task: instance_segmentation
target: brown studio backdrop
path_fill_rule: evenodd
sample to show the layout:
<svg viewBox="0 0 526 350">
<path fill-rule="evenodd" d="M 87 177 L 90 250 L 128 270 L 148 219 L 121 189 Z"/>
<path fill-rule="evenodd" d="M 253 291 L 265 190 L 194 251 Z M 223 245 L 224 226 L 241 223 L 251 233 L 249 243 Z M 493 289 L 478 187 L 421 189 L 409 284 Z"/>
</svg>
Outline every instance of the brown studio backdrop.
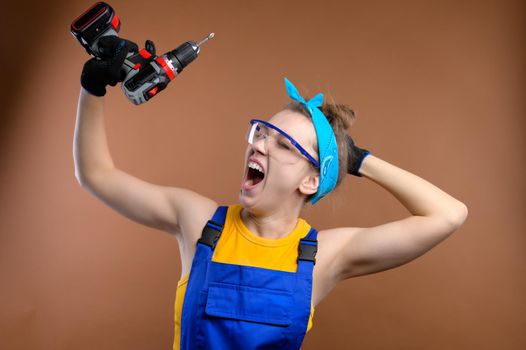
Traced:
<svg viewBox="0 0 526 350">
<path fill-rule="evenodd" d="M 118 89 L 110 89 L 106 99 L 107 131 L 115 166 L 152 183 L 190 188 L 223 204 L 236 203 L 242 171 L 245 131 L 250 117 L 268 118 L 288 102 L 282 80 L 286 75 L 309 96 L 319 91 L 330 92 L 337 101 L 353 105 L 359 118 L 349 131 L 358 143 L 383 159 L 424 178 L 469 205 L 469 218 L 459 231 L 425 255 L 400 268 L 343 282 L 316 309 L 313 328 L 306 338 L 304 349 L 521 349 L 526 347 L 526 312 L 524 140 L 524 4 L 519 1 L 400 1 L 265 1 L 151 1 L 111 1 L 122 21 L 121 35 L 142 44 L 152 38 L 163 53 L 190 39 L 197 40 L 213 30 L 218 36 L 203 48 L 200 57 L 160 95 L 145 105 L 134 107 Z M 173 302 L 180 266 L 176 241 L 170 235 L 135 224 L 108 208 L 80 187 L 73 176 L 72 141 L 81 67 L 88 57 L 68 32 L 70 21 L 90 5 L 89 1 L 57 1 L 10 4 L 2 16 L 8 32 L 3 33 L 2 71 L 4 75 L 0 150 L 0 349 L 170 349 L 173 335 Z M 315 228 L 377 225 L 410 215 L 387 191 L 364 178 L 349 177 L 335 194 L 306 210 L 304 216 Z"/>
</svg>

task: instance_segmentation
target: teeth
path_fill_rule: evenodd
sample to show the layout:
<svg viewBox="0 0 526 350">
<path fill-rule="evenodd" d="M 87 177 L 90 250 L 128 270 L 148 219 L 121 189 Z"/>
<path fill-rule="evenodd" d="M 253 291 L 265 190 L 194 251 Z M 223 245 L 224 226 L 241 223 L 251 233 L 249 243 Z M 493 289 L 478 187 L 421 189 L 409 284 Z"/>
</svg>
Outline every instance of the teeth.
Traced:
<svg viewBox="0 0 526 350">
<path fill-rule="evenodd" d="M 250 161 L 248 165 L 249 168 L 252 168 L 257 170 L 263 173 L 264 173 L 262 167 L 257 164 L 257 163 Z"/>
</svg>

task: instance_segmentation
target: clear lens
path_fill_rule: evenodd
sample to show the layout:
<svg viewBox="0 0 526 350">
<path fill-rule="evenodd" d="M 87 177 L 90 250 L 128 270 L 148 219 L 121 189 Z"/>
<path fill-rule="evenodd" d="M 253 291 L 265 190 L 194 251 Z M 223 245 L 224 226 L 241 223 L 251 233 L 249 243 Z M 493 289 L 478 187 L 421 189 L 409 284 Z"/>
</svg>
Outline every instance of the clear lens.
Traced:
<svg viewBox="0 0 526 350">
<path fill-rule="evenodd" d="M 288 138 L 276 130 L 270 129 L 266 125 L 256 122 L 254 122 L 251 126 L 247 134 L 247 140 L 249 144 L 254 144 L 258 142 L 263 141 L 269 155 L 281 162 L 290 164 L 294 164 L 302 158 L 301 154 Z"/>
</svg>

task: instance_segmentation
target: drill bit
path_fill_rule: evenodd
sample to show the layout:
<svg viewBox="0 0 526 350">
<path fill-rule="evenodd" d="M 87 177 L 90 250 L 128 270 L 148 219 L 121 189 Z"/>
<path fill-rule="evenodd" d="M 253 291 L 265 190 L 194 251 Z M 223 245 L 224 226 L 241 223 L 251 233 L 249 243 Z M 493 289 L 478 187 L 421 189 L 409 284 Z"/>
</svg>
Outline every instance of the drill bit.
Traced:
<svg viewBox="0 0 526 350">
<path fill-rule="evenodd" d="M 213 33 L 211 33 L 196 45 L 199 47 L 206 42 L 211 39 L 215 36 L 215 33 L 211 32 Z"/>
</svg>

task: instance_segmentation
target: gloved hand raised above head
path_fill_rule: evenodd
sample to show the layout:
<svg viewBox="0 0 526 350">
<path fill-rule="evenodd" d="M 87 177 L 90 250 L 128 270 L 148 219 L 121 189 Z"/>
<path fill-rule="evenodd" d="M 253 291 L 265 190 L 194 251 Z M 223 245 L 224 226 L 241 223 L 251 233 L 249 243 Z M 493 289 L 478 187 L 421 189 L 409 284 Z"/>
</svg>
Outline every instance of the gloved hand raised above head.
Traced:
<svg viewBox="0 0 526 350">
<path fill-rule="evenodd" d="M 371 154 L 371 152 L 365 149 L 362 149 L 356 146 L 350 135 L 347 135 L 349 147 L 348 160 L 348 166 L 347 173 L 352 175 L 361 177 L 362 176 L 359 172 L 360 168 L 365 157 Z"/>
<path fill-rule="evenodd" d="M 116 36 L 106 36 L 99 39 L 99 48 L 103 53 L 101 58 L 94 57 L 87 61 L 84 66 L 81 76 L 81 83 L 82 87 L 95 96 L 104 96 L 106 93 L 106 85 L 114 86 L 119 82 L 123 81 L 125 77 L 125 73 L 121 68 L 129 52 L 138 52 L 138 45 L 125 39 L 120 38 Z"/>
</svg>

